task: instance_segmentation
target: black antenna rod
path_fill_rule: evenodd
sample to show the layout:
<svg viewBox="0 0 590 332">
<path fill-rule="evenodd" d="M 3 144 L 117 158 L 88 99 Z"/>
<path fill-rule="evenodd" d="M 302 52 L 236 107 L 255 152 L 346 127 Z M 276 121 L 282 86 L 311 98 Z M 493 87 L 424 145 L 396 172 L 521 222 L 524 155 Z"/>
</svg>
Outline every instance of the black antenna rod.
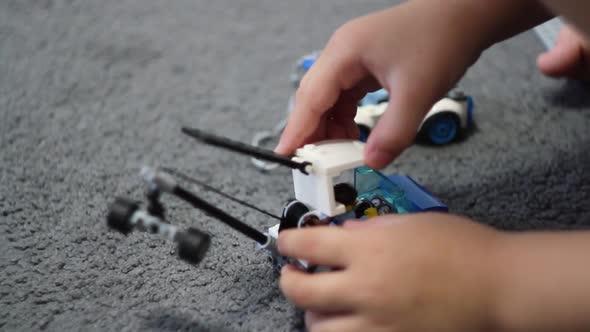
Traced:
<svg viewBox="0 0 590 332">
<path fill-rule="evenodd" d="M 188 182 L 201 186 L 206 189 L 235 202 L 242 205 L 255 210 L 266 215 L 275 219 L 280 220 L 280 217 L 247 202 L 232 196 L 221 191 L 201 181 L 187 175 L 175 169 L 167 167 L 161 167 L 160 169 L 166 172 L 176 176 Z"/>
<path fill-rule="evenodd" d="M 206 144 L 227 149 L 236 152 L 250 156 L 259 159 L 275 163 L 295 169 L 297 169 L 303 173 L 308 175 L 307 168 L 311 163 L 307 162 L 298 162 L 291 160 L 291 158 L 277 154 L 272 151 L 243 143 L 202 131 L 202 130 L 194 128 L 183 127 L 182 132 Z"/>
<path fill-rule="evenodd" d="M 180 186 L 176 185 L 172 190 L 171 193 L 181 199 L 187 202 L 196 208 L 202 210 L 213 217 L 219 220 L 243 234 L 249 237 L 258 243 L 264 245 L 268 241 L 268 237 L 264 234 L 241 221 L 224 212 L 224 211 L 216 207 Z"/>
</svg>

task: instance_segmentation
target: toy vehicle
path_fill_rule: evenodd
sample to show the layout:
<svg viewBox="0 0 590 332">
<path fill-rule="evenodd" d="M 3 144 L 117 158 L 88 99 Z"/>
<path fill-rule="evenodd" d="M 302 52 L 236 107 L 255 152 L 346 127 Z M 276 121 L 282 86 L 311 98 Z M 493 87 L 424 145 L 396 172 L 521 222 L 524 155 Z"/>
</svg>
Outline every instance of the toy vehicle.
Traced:
<svg viewBox="0 0 590 332">
<path fill-rule="evenodd" d="M 473 124 L 473 99 L 457 89 L 450 92 L 442 99 L 435 103 L 426 115 L 418 130 L 418 134 L 433 144 L 440 145 L 451 143 Z M 360 140 L 365 141 L 381 116 L 385 111 L 388 105 L 388 92 L 382 89 L 366 95 L 359 104 L 355 118 L 355 121 L 360 131 Z"/>
<path fill-rule="evenodd" d="M 466 95 L 458 89 L 453 89 L 442 99 L 435 103 L 425 117 L 419 129 L 419 136 L 426 139 L 433 144 L 438 145 L 442 145 L 450 143 L 460 136 L 464 130 L 468 129 L 472 125 L 473 119 L 473 111 L 474 105 L 472 97 Z M 385 110 L 389 99 L 389 94 L 384 88 L 367 94 L 359 103 L 355 120 L 359 128 L 360 134 L 359 139 L 365 143 L 370 133 Z M 293 71 L 291 80 L 297 88 L 302 77 L 312 66 L 321 52 L 315 51 L 300 58 L 297 62 Z M 289 112 L 294 102 L 290 99 L 288 108 Z"/>
<path fill-rule="evenodd" d="M 265 249 L 278 267 L 289 261 L 305 268 L 311 268 L 304 262 L 280 256 L 275 245 L 279 232 L 291 228 L 334 224 L 338 225 L 349 219 L 367 219 L 382 214 L 433 211 L 447 212 L 448 208 L 409 177 L 397 175 L 386 176 L 363 165 L 364 143 L 354 140 L 334 140 L 307 145 L 297 150 L 292 158 L 281 156 L 269 151 L 226 139 L 195 129 L 183 128 L 184 133 L 204 143 L 224 148 L 292 168 L 295 199 L 285 206 L 281 216 L 276 216 L 255 206 L 219 192 L 212 188 L 171 169 L 143 169 L 142 174 L 148 186 L 147 207 L 143 210 L 138 202 L 120 198 L 110 207 L 107 219 L 108 226 L 127 235 L 133 229 L 162 235 L 178 243 L 180 258 L 195 264 L 201 261 L 209 247 L 210 241 L 208 234 L 195 228 L 183 231 L 165 222 L 164 208 L 159 199 L 162 193 L 171 194 L 214 217 L 254 240 L 260 248 Z M 175 177 L 196 183 L 208 190 L 213 190 L 239 203 L 279 220 L 278 224 L 269 228 L 266 233 L 262 233 L 200 198 L 195 194 L 179 185 Z M 354 184 L 336 181 L 347 173 L 354 176 Z"/>
</svg>

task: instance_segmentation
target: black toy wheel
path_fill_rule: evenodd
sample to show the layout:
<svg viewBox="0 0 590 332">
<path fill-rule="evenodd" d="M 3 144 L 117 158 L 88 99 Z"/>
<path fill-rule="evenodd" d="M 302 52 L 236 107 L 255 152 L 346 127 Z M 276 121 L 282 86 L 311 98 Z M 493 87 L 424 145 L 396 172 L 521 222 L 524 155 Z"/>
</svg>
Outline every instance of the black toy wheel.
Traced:
<svg viewBox="0 0 590 332">
<path fill-rule="evenodd" d="M 378 213 L 379 215 L 383 215 L 392 213 L 392 208 L 388 204 L 384 204 L 378 208 Z"/>
<path fill-rule="evenodd" d="M 354 207 L 355 218 L 359 219 L 364 216 L 365 216 L 365 211 L 369 209 L 370 208 L 374 208 L 373 204 L 371 204 L 371 202 L 364 200 L 363 201 L 362 201 Z"/>
<path fill-rule="evenodd" d="M 279 233 L 284 230 L 291 228 L 297 228 L 300 218 L 305 214 L 309 212 L 309 208 L 304 204 L 296 200 L 293 200 L 284 207 L 279 227 Z"/>
<path fill-rule="evenodd" d="M 380 207 L 385 204 L 385 203 L 384 199 L 379 196 L 372 197 L 370 203 L 375 207 L 378 209 Z"/>
<path fill-rule="evenodd" d="M 334 185 L 335 201 L 346 206 L 349 206 L 354 204 L 357 198 L 358 194 L 355 188 L 351 184 L 345 182 Z"/>
<path fill-rule="evenodd" d="M 186 231 L 177 233 L 175 240 L 178 244 L 178 254 L 180 258 L 192 264 L 199 264 L 205 256 L 209 248 L 211 240 L 209 235 L 195 228 L 190 228 Z"/>
<path fill-rule="evenodd" d="M 326 220 L 322 221 L 315 213 L 310 212 L 302 216 L 299 223 L 298 222 L 298 227 L 302 228 L 305 227 L 309 227 L 322 225 L 326 223 Z"/>
<path fill-rule="evenodd" d="M 359 130 L 359 140 L 362 142 L 367 142 L 368 138 L 370 134 L 371 130 L 368 126 L 361 124 L 357 124 L 357 126 Z"/>
<path fill-rule="evenodd" d="M 139 209 L 139 204 L 132 200 L 124 198 L 117 198 L 109 207 L 109 211 L 107 217 L 107 225 L 111 228 L 117 231 L 126 235 L 130 233 L 133 229 L 133 226 L 131 222 L 131 218 L 135 212 Z"/>
</svg>

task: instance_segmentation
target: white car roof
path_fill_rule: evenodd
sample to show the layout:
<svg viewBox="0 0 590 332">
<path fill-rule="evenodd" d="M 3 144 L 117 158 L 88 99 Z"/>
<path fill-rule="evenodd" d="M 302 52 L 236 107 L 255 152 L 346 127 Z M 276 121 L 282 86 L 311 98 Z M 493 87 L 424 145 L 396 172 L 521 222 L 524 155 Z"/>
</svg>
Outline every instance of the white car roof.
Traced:
<svg viewBox="0 0 590 332">
<path fill-rule="evenodd" d="M 350 169 L 364 165 L 364 143 L 356 140 L 329 140 L 307 145 L 296 150 L 295 155 L 299 159 L 312 163 L 312 173 L 329 175 L 332 174 L 338 174 L 345 170 Z"/>
</svg>

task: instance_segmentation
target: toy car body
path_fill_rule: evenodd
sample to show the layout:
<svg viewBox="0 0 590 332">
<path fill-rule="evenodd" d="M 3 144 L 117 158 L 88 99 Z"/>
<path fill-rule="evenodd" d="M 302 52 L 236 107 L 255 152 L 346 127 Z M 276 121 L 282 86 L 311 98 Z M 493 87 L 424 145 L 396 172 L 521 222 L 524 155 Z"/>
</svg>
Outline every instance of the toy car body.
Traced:
<svg viewBox="0 0 590 332">
<path fill-rule="evenodd" d="M 442 99 L 435 103 L 426 115 L 418 130 L 419 134 L 432 143 L 438 145 L 447 144 L 453 141 L 472 125 L 473 119 L 473 99 L 457 89 L 450 92 Z M 385 111 L 388 105 L 388 92 L 382 89 L 369 94 L 359 102 L 355 119 L 361 134 L 359 139 L 365 142 L 369 134 Z"/>
<path fill-rule="evenodd" d="M 296 199 L 288 204 L 283 212 L 280 229 L 306 226 L 310 224 L 339 224 L 349 219 L 366 219 L 374 216 L 395 213 L 407 213 L 429 211 L 449 211 L 446 206 L 408 176 L 396 175 L 386 176 L 378 171 L 364 166 L 364 143 L 354 140 L 332 140 L 313 144 L 309 144 L 297 150 L 293 160 L 300 162 L 308 162 L 313 166 L 307 175 L 296 169 L 293 170 L 293 180 Z M 354 186 L 347 183 L 335 183 L 335 179 L 345 176 L 352 171 Z"/>
</svg>

